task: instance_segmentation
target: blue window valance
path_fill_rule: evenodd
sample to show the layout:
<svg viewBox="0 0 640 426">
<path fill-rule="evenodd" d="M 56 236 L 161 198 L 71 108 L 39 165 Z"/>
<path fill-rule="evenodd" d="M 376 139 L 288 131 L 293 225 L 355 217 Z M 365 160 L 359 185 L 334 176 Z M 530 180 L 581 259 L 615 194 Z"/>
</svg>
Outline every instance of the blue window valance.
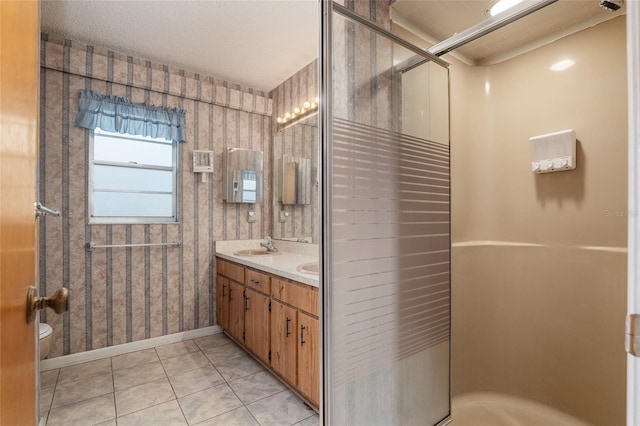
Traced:
<svg viewBox="0 0 640 426">
<path fill-rule="evenodd" d="M 109 95 L 105 96 L 90 90 L 82 90 L 80 100 L 78 113 L 75 122 L 76 126 L 93 130 L 97 127 L 106 131 L 161 138 L 180 142 L 186 139 L 186 125 L 185 110 L 177 108 L 168 108 L 151 106 L 140 103 L 134 103 L 125 98 Z"/>
</svg>

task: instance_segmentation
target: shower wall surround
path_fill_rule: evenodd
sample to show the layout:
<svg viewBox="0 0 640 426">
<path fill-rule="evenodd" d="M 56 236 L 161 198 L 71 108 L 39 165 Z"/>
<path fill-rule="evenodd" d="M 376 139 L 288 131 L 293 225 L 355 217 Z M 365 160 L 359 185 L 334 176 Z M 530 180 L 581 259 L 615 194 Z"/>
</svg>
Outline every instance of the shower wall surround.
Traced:
<svg viewBox="0 0 640 426">
<path fill-rule="evenodd" d="M 263 238 L 270 230 L 272 205 L 268 202 L 256 205 L 257 222 L 246 223 L 248 205 L 226 205 L 221 198 L 221 154 L 227 146 L 262 150 L 265 154 L 265 176 L 271 176 L 271 102 L 266 93 L 237 85 L 68 40 L 55 39 L 43 33 L 41 48 L 41 109 L 39 182 L 40 202 L 63 211 L 61 218 L 48 217 L 40 223 L 40 293 L 47 296 L 62 285 L 70 287 L 70 311 L 64 315 L 44 314 L 42 319 L 52 325 L 54 331 L 50 358 L 214 325 L 214 240 Z M 186 109 L 187 141 L 180 145 L 179 206 L 181 222 L 174 224 L 130 225 L 87 225 L 88 156 L 90 132 L 73 126 L 81 88 L 129 98 L 133 101 Z M 214 172 L 204 184 L 191 171 L 191 152 L 196 149 L 214 150 L 216 156 Z M 182 240 L 182 247 L 120 248 L 85 250 L 85 242 L 92 241 L 98 244 L 157 243 Z M 270 182 L 265 182 L 265 200 L 272 199 Z"/>
<path fill-rule="evenodd" d="M 487 67 L 470 67 L 456 61 L 452 68 L 453 230 L 453 332 L 453 397 L 470 392 L 499 392 L 543 403 L 595 425 L 625 425 L 626 355 L 624 349 L 624 320 L 626 313 L 627 210 L 627 98 L 625 32 L 625 16 L 620 16 L 512 59 Z M 542 176 L 530 172 L 529 136 L 569 128 L 575 129 L 579 143 L 577 168 L 569 172 Z M 562 72 L 549 71 L 549 66 L 567 56 L 576 61 L 574 66 Z M 618 111 L 607 120 L 600 120 L 600 111 Z"/>
</svg>

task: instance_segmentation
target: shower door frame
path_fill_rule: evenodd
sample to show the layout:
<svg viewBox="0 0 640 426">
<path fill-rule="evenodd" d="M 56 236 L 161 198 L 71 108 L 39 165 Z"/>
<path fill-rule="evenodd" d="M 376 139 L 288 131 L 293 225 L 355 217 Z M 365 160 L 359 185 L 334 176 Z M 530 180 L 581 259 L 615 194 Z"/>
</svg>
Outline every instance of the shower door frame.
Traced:
<svg viewBox="0 0 640 426">
<path fill-rule="evenodd" d="M 626 3 L 627 45 L 628 122 L 628 167 L 628 269 L 627 300 L 628 314 L 640 313 L 640 211 L 640 1 L 634 0 Z M 640 358 L 627 353 L 627 425 L 640 424 Z"/>
<path fill-rule="evenodd" d="M 332 281 L 332 254 L 327 241 L 333 241 L 333 231 L 324 212 L 331 211 L 333 205 L 330 193 L 325 189 L 332 188 L 333 182 L 332 176 L 328 171 L 332 170 L 333 164 L 328 142 L 333 134 L 333 80 L 332 15 L 334 11 L 348 19 L 354 20 L 376 33 L 416 53 L 425 57 L 424 62 L 431 61 L 449 69 L 451 64 L 429 52 L 414 45 L 384 29 L 331 0 L 319 0 L 320 56 L 318 63 L 318 83 L 320 102 L 318 111 L 319 123 L 319 171 L 323 171 L 319 180 L 319 193 L 321 198 L 320 221 L 321 248 L 319 265 L 320 299 L 320 324 L 321 334 L 320 373 L 321 381 L 320 404 L 320 424 L 329 424 L 330 394 L 331 390 L 326 372 L 332 371 L 331 358 L 327 356 L 331 345 L 328 338 L 327 325 L 333 323 L 332 298 L 327 283 Z M 451 386 L 452 382 L 451 355 L 451 335 L 449 335 L 449 415 L 433 426 L 442 426 L 451 422 Z M 448 92 L 449 140 L 450 144 L 450 87 Z M 449 309 L 449 330 L 451 330 L 451 314 Z M 449 297 L 452 292 L 449 287 Z M 449 250 L 449 263 L 451 254 Z"/>
</svg>

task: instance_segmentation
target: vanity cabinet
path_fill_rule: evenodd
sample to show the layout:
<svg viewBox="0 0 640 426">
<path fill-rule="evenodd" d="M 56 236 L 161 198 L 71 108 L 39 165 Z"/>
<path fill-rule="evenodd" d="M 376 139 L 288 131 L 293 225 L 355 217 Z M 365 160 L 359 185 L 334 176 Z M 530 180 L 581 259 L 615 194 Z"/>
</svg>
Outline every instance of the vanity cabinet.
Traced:
<svg viewBox="0 0 640 426">
<path fill-rule="evenodd" d="M 317 407 L 319 402 L 319 352 L 318 289 L 306 285 L 285 279 L 272 278 L 272 321 L 280 323 L 272 327 L 272 368 L 298 390 L 304 396 Z"/>
<path fill-rule="evenodd" d="M 319 320 L 302 312 L 298 312 L 298 352 L 297 356 L 298 370 L 298 377 L 297 388 L 302 394 L 315 404 L 318 405 L 319 401 L 319 352 L 320 348 L 319 341 Z"/>
<path fill-rule="evenodd" d="M 219 326 L 228 331 L 229 325 L 229 280 L 225 277 L 219 274 L 216 276 L 216 319 Z"/>
<path fill-rule="evenodd" d="M 295 386 L 297 382 L 297 356 L 296 347 L 297 343 L 296 339 L 297 323 L 297 310 L 281 303 L 276 300 L 272 300 L 271 353 L 271 366 L 275 372 L 292 385 Z"/>
<path fill-rule="evenodd" d="M 243 342 L 244 334 L 245 305 L 244 296 L 244 288 L 245 272 L 243 266 L 217 258 L 216 263 L 217 272 L 216 291 L 216 307 L 217 323 L 233 337 L 240 342 Z"/>
<path fill-rule="evenodd" d="M 270 317 L 269 308 L 270 300 L 268 296 L 247 287 L 245 290 L 245 337 L 244 342 L 247 348 L 266 364 L 269 364 L 269 351 L 270 347 L 269 330 Z"/>
<path fill-rule="evenodd" d="M 229 310 L 228 331 L 231 336 L 240 342 L 244 342 L 244 313 L 245 309 L 244 290 L 244 286 L 237 282 L 229 280 Z"/>
<path fill-rule="evenodd" d="M 240 344 L 244 346 L 267 367 L 272 370 L 316 407 L 319 402 L 319 350 L 318 289 L 314 287 L 246 267 L 217 257 L 216 307 L 217 323 Z"/>
</svg>

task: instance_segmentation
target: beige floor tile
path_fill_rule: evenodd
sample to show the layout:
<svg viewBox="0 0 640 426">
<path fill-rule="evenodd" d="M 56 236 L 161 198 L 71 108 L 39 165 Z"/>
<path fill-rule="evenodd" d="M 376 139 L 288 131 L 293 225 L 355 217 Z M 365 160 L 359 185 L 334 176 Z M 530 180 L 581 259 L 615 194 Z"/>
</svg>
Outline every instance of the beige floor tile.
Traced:
<svg viewBox="0 0 640 426">
<path fill-rule="evenodd" d="M 117 420 L 118 426 L 177 426 L 188 425 L 184 416 L 176 400 L 172 400 L 124 416 L 118 417 Z"/>
<path fill-rule="evenodd" d="M 205 421 L 196 425 L 197 426 L 260 426 L 248 410 L 243 406 Z"/>
<path fill-rule="evenodd" d="M 156 347 L 156 351 L 158 355 L 161 360 L 173 357 L 184 355 L 195 352 L 197 352 L 200 350 L 196 344 L 191 340 L 186 341 L 178 342 L 171 344 Z"/>
<path fill-rule="evenodd" d="M 47 387 L 49 388 L 40 389 L 39 402 L 39 412 L 41 416 L 45 414 L 50 410 L 55 388 L 53 387 Z"/>
<path fill-rule="evenodd" d="M 56 369 L 52 370 L 45 371 L 40 373 L 40 388 L 46 388 L 50 387 L 55 386 L 57 382 L 60 369 Z"/>
<path fill-rule="evenodd" d="M 118 416 L 122 416 L 134 412 L 174 399 L 175 395 L 167 378 L 132 387 L 119 391 L 115 392 L 116 407 Z"/>
<path fill-rule="evenodd" d="M 222 384 L 178 399 L 181 408 L 189 424 L 194 424 L 208 419 L 227 412 L 242 406 L 241 402 L 232 391 L 227 384 Z"/>
<path fill-rule="evenodd" d="M 131 367 L 114 371 L 113 375 L 115 388 L 116 391 L 162 379 L 166 377 L 165 371 L 161 363 L 156 356 L 156 361 L 141 365 Z"/>
<path fill-rule="evenodd" d="M 52 407 L 58 407 L 71 404 L 96 397 L 104 394 L 113 393 L 113 379 L 111 373 L 101 375 L 92 377 L 86 380 L 59 384 L 55 387 L 55 391 L 52 403 Z"/>
<path fill-rule="evenodd" d="M 266 371 L 262 371 L 253 375 L 230 382 L 229 384 L 239 398 L 244 404 L 248 404 L 280 392 L 286 388 L 285 386 L 270 373 Z"/>
<path fill-rule="evenodd" d="M 248 376 L 264 370 L 264 369 L 259 363 L 249 356 L 245 354 L 244 356 L 221 361 L 214 363 L 214 366 L 228 382 Z"/>
<path fill-rule="evenodd" d="M 313 415 L 314 411 L 305 404 L 294 394 L 289 389 L 246 406 L 261 425 L 292 425 Z"/>
<path fill-rule="evenodd" d="M 115 407 L 113 394 L 107 394 L 95 398 L 57 408 L 51 409 L 47 422 L 47 426 L 64 425 L 62 426 L 77 425 L 94 425 L 111 419 L 115 419 Z"/>
<path fill-rule="evenodd" d="M 223 378 L 218 371 L 210 365 L 203 368 L 189 371 L 184 373 L 169 377 L 169 380 L 177 397 L 182 397 L 214 386 L 224 382 Z"/>
<path fill-rule="evenodd" d="M 151 363 L 155 361 L 159 361 L 155 348 L 151 348 L 143 350 L 119 355 L 112 357 L 112 367 L 114 371 L 118 370 L 146 364 Z"/>
<path fill-rule="evenodd" d="M 111 373 L 111 362 L 110 358 L 103 358 L 105 359 L 100 359 L 62 368 L 58 378 L 58 384 L 87 380 L 92 377 Z"/>
<path fill-rule="evenodd" d="M 113 419 L 93 425 L 94 426 L 117 426 L 117 424 L 116 419 Z"/>
<path fill-rule="evenodd" d="M 233 343 L 232 340 L 223 333 L 220 333 L 212 335 L 194 339 L 194 341 L 200 348 L 202 350 Z"/>
<path fill-rule="evenodd" d="M 299 422 L 294 425 L 296 426 L 319 426 L 319 415 L 316 413 L 310 417 Z"/>
<path fill-rule="evenodd" d="M 208 359 L 199 349 L 198 352 L 188 353 L 180 356 L 164 359 L 161 361 L 168 376 L 172 376 L 178 374 L 191 370 L 198 369 L 211 364 Z"/>
<path fill-rule="evenodd" d="M 224 345 L 205 348 L 201 350 L 214 365 L 218 362 L 247 355 L 247 353 L 235 343 L 231 342 L 231 344 Z"/>
</svg>

